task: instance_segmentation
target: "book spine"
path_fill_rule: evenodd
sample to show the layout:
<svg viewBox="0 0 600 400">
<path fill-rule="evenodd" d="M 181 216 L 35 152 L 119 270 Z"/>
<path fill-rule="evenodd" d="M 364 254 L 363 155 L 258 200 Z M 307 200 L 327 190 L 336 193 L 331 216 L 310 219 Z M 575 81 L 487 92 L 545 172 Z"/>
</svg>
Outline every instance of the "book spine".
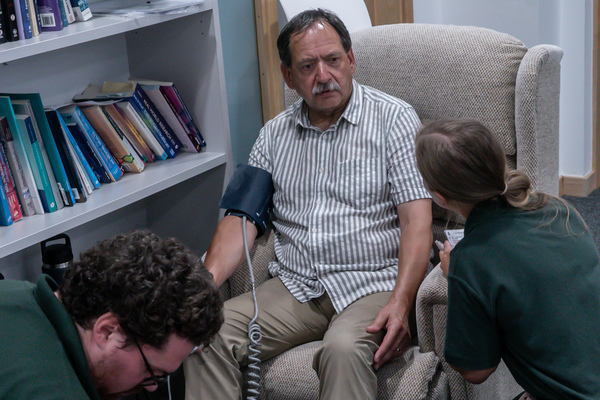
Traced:
<svg viewBox="0 0 600 400">
<path fill-rule="evenodd" d="M 13 173 L 14 182 L 16 187 L 18 199 L 21 204 L 22 209 L 22 213 L 26 216 L 34 215 L 36 213 L 32 197 L 31 196 L 29 187 L 20 160 L 18 159 L 13 138 L 6 117 L 0 117 L 0 136 L 2 143 L 10 168 Z"/>
<path fill-rule="evenodd" d="M 0 3 L 0 44 L 8 42 L 7 41 L 6 28 L 5 29 L 4 13 L 3 8 L 1 2 Z"/>
<path fill-rule="evenodd" d="M 25 146 L 34 175 L 38 189 L 40 193 L 40 197 L 44 206 L 44 211 L 49 213 L 58 210 L 57 205 L 52 190 L 48 174 L 44 162 L 35 131 L 30 117 L 26 116 L 25 118 L 18 118 L 24 138 Z"/>
<path fill-rule="evenodd" d="M 10 226 L 13 222 L 11 215 L 11 212 L 6 195 L 5 190 L 1 188 L 0 193 L 0 225 L 5 226 Z"/>
<path fill-rule="evenodd" d="M 110 115 L 112 119 L 120 128 L 123 133 L 136 149 L 141 156 L 144 162 L 153 162 L 157 159 L 154 154 L 136 129 L 127 118 L 124 114 L 122 110 L 113 103 L 103 106 L 104 110 Z"/>
<path fill-rule="evenodd" d="M 41 28 L 42 31 L 59 31 L 63 29 L 62 19 L 59 4 L 59 0 L 37 0 L 39 16 L 40 16 Z"/>
<path fill-rule="evenodd" d="M 141 84 L 142 87 L 147 95 L 154 104 L 167 123 L 173 130 L 182 143 L 182 151 L 191 152 L 201 152 L 201 144 L 197 137 L 192 133 L 189 130 L 186 125 L 181 123 L 180 119 L 177 117 L 160 90 L 159 85 Z"/>
<path fill-rule="evenodd" d="M 163 134 L 155 123 L 139 97 L 134 95 L 132 99 L 131 103 L 138 114 L 150 131 L 154 136 L 166 153 L 169 158 L 172 158 L 176 156 L 176 152 Z"/>
<path fill-rule="evenodd" d="M 31 30 L 31 25 L 29 21 L 29 15 L 28 11 L 27 0 L 14 0 L 15 4 L 15 14 L 17 23 L 17 27 L 19 34 L 19 39 L 28 39 L 32 37 Z"/>
<path fill-rule="evenodd" d="M 39 15 L 38 9 L 37 0 L 28 0 L 30 19 L 32 27 L 32 36 L 38 36 L 41 32 L 41 21 Z"/>
<path fill-rule="evenodd" d="M 125 100 L 115 104 L 123 111 L 123 112 L 126 117 L 133 125 L 155 155 L 156 159 L 163 160 L 167 158 L 167 153 L 148 128 L 137 111 L 135 109 L 132 102 Z"/>
<path fill-rule="evenodd" d="M 19 221 L 23 216 L 20 204 L 18 199 L 16 186 L 13 177 L 5 151 L 4 146 L 0 146 L 0 175 L 10 211 L 13 222 Z"/>
<path fill-rule="evenodd" d="M 117 181 L 122 176 L 123 172 L 120 168 L 107 148 L 85 116 L 79 107 L 75 106 L 74 112 L 81 125 L 80 125 L 83 129 L 83 133 L 88 137 L 93 147 L 92 150 L 97 152 L 101 162 L 112 178 L 113 181 Z"/>
<path fill-rule="evenodd" d="M 145 164 L 137 151 L 132 151 L 132 147 L 129 143 L 120 127 L 104 107 L 98 107 L 113 129 L 117 136 L 120 145 L 123 151 L 123 155 L 119 159 L 122 167 L 130 172 L 142 172 L 145 167 Z"/>
<path fill-rule="evenodd" d="M 67 26 L 68 26 L 69 23 L 66 12 L 64 0 L 58 0 L 58 4 L 60 13 L 60 15 L 62 22 L 63 28 Z"/>
<path fill-rule="evenodd" d="M 7 40 L 11 42 L 20 40 L 17 22 L 16 11 L 14 0 L 0 0 L 0 5 L 3 10 L 5 26 L 5 31 L 7 36 Z"/>
<path fill-rule="evenodd" d="M 161 86 L 160 89 L 171 106 L 176 115 L 181 119 L 182 123 L 186 125 L 191 132 L 198 137 L 202 147 L 206 146 L 205 140 L 204 140 L 199 128 L 196 124 L 174 84 L 169 86 Z"/>
<path fill-rule="evenodd" d="M 75 152 L 80 161 L 80 163 L 83 168 L 86 175 L 95 189 L 99 188 L 101 184 L 96 174 L 93 170 L 88 160 L 85 156 L 77 141 L 72 134 L 72 130 L 76 130 L 76 126 L 74 123 L 71 128 L 65 121 L 66 128 L 68 128 L 64 131 L 66 135 L 70 145 L 69 147 Z"/>
<path fill-rule="evenodd" d="M 75 16 L 70 0 L 61 0 L 63 1 L 66 18 L 69 24 L 73 23 L 76 21 Z"/>
<path fill-rule="evenodd" d="M 181 142 L 159 111 L 144 91 L 140 84 L 135 84 L 135 92 L 134 96 L 138 97 L 154 122 L 159 129 L 159 131 L 165 138 L 174 152 L 173 158 L 181 149 Z"/>
</svg>

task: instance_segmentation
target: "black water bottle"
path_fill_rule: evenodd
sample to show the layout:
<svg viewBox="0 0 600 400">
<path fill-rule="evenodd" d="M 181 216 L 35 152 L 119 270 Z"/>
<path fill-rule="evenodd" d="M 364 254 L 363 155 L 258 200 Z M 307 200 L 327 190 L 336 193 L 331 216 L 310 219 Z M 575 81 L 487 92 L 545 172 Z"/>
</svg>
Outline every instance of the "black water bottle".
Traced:
<svg viewBox="0 0 600 400">
<path fill-rule="evenodd" d="M 73 255 L 69 236 L 65 234 L 60 234 L 41 242 L 42 262 L 43 260 L 42 272 L 50 276 L 60 285 L 67 269 L 71 266 L 73 259 Z M 48 243 L 63 240 L 63 243 L 57 243 L 48 245 Z"/>
</svg>

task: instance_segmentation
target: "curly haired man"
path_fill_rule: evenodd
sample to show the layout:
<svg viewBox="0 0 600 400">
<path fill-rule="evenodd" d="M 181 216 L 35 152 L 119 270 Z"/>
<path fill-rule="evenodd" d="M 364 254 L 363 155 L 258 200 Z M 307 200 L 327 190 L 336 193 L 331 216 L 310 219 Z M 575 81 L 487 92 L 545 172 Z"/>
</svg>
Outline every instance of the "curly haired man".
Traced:
<svg viewBox="0 0 600 400">
<path fill-rule="evenodd" d="M 19 281 L 0 281 L 0 398 L 21 399 L 115 399 L 144 389 L 152 391 L 180 366 L 184 359 L 199 347 L 207 345 L 218 331 L 223 321 L 222 301 L 211 275 L 203 266 L 198 257 L 175 239 L 162 239 L 148 231 L 135 231 L 108 239 L 85 251 L 67 272 L 60 288 L 47 276 L 41 276 L 35 284 Z"/>
</svg>

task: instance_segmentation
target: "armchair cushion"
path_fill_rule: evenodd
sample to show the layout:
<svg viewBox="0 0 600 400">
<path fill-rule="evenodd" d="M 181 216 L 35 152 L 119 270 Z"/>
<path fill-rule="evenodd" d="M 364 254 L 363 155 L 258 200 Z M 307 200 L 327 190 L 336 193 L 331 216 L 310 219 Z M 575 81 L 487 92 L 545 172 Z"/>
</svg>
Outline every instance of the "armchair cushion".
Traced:
<svg viewBox="0 0 600 400">
<path fill-rule="evenodd" d="M 312 361 L 314 355 L 321 345 L 321 341 L 314 341 L 291 349 L 280 355 L 261 363 L 261 399 L 296 400 L 313 400 L 319 397 L 319 387 L 317 375 L 312 368 Z M 401 399 L 409 399 L 414 400 L 427 399 L 434 380 L 439 380 L 441 371 L 438 357 L 432 352 L 422 353 L 418 346 L 412 346 L 399 358 L 383 366 L 377 373 L 378 383 L 378 400 Z M 244 383 L 249 379 L 247 368 L 244 372 Z M 246 386 L 243 391 L 248 391 Z"/>
</svg>

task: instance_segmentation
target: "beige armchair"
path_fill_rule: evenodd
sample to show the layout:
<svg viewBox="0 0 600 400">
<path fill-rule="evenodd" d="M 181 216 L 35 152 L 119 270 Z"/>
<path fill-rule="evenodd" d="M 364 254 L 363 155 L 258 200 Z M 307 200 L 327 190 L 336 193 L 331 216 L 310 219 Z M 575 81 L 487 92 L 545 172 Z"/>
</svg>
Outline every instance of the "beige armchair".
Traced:
<svg viewBox="0 0 600 400">
<path fill-rule="evenodd" d="M 483 28 L 439 25 L 397 24 L 369 28 L 352 34 L 353 46 L 357 64 L 355 78 L 358 82 L 377 88 L 402 99 L 413 105 L 422 120 L 444 117 L 469 117 L 482 121 L 499 137 L 507 153 L 510 167 L 520 169 L 527 173 L 537 188 L 554 195 L 558 194 L 558 116 L 561 49 L 550 45 L 541 45 L 528 49 L 518 40 L 508 35 Z M 447 281 L 437 266 L 425 279 L 420 289 L 416 302 L 417 334 L 412 347 L 402 357 L 378 370 L 379 390 L 378 399 L 511 399 L 521 390 L 503 364 L 483 385 L 470 385 L 448 366 L 443 357 L 447 293 Z M 294 348 L 262 364 L 262 399 L 318 399 L 318 378 L 311 367 L 313 355 L 320 343 L 313 342 Z M 252 253 L 255 276 L 259 282 L 268 279 L 267 265 L 275 257 L 273 249 L 273 233 L 269 232 L 257 241 Z M 248 269 L 244 263 L 221 289 L 226 297 L 236 296 L 250 289 Z M 434 236 L 441 240 L 445 226 L 460 226 L 461 219 L 435 208 Z M 288 91 L 285 98 L 288 104 L 297 97 Z"/>
</svg>

